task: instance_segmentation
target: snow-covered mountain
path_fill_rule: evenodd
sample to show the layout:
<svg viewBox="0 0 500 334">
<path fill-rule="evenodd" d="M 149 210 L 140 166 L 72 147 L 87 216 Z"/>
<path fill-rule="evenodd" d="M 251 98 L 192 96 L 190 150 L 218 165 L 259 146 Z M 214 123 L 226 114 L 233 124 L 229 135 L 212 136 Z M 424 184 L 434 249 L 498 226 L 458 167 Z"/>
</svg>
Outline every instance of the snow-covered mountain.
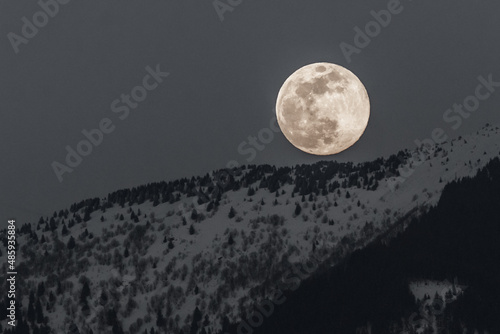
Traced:
<svg viewBox="0 0 500 334">
<path fill-rule="evenodd" d="M 290 275 L 290 270 L 327 254 L 335 262 L 356 248 L 361 248 L 379 235 L 394 229 L 394 223 L 403 228 L 409 217 L 420 214 L 436 204 L 446 183 L 459 178 L 473 175 L 500 152 L 500 127 L 488 125 L 477 132 L 433 147 L 402 151 L 390 157 L 360 164 L 328 162 L 284 168 L 269 166 L 244 166 L 240 169 L 216 171 L 205 176 L 151 184 L 117 191 L 104 198 L 89 199 L 73 205 L 35 223 L 18 226 L 17 286 L 23 311 L 18 312 L 31 328 L 50 328 L 55 333 L 182 333 L 217 333 L 224 323 L 235 323 L 249 314 L 256 305 L 280 291 L 279 282 Z M 3 242 L 0 251 L 6 255 L 6 229 L 0 235 Z M 1 327 L 8 328 L 7 321 L 1 321 Z M 1 273 L 8 272 L 5 263 Z M 2 278 L 2 291 L 7 282 Z"/>
</svg>

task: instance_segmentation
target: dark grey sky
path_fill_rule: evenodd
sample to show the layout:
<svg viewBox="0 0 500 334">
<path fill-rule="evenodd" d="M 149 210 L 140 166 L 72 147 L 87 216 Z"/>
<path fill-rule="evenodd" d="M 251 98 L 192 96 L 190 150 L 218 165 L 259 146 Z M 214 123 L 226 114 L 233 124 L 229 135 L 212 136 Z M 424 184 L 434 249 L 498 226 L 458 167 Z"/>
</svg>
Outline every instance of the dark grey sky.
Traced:
<svg viewBox="0 0 500 334">
<path fill-rule="evenodd" d="M 500 81 L 499 2 L 483 0 L 401 1 L 403 8 L 369 45 L 347 63 L 339 46 L 341 42 L 353 44 L 355 26 L 364 27 L 372 18 L 369 11 L 387 9 L 388 0 L 344 1 L 318 0 L 244 1 L 220 21 L 211 1 L 187 1 L 73 0 L 59 8 L 59 12 L 15 53 L 7 34 L 11 32 L 21 35 L 24 16 L 31 20 L 40 7 L 35 1 L 5 0 L 0 3 L 0 57 L 1 159 L 0 204 L 3 221 L 12 216 L 22 222 L 47 215 L 85 197 L 103 196 L 116 189 L 152 182 L 200 174 L 225 166 L 231 159 L 246 165 L 248 156 L 237 153 L 239 144 L 269 125 L 278 91 L 285 79 L 300 66 L 321 61 L 336 63 L 349 68 L 364 82 L 371 99 L 372 113 L 367 131 L 356 145 L 338 156 L 314 157 L 296 149 L 279 133 L 252 162 L 285 165 L 314 162 L 322 159 L 363 161 L 389 155 L 402 148 L 415 146 L 414 140 L 429 137 L 433 128 L 442 127 L 451 137 L 473 131 L 487 122 L 499 122 L 500 88 L 455 131 L 443 119 L 444 111 L 474 93 L 480 75 Z M 74 148 L 83 137 L 81 130 L 97 128 L 102 118 L 109 118 L 115 127 L 81 164 L 59 182 L 51 166 L 52 161 L 64 162 L 67 144 Z M 142 82 L 147 66 L 155 67 L 171 74 L 122 120 L 110 108 L 112 102 Z"/>
</svg>

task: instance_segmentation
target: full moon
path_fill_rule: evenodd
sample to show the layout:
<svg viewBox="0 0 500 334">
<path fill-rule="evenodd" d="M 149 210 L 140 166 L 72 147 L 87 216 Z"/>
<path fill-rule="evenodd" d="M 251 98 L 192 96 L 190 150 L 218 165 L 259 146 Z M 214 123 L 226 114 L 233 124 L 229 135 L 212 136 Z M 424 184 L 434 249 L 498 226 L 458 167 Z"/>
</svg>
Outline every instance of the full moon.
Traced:
<svg viewBox="0 0 500 334">
<path fill-rule="evenodd" d="M 292 145 L 305 152 L 317 155 L 330 155 L 344 151 L 358 141 L 366 129 L 370 114 L 370 104 L 367 92 L 361 81 L 352 72 L 341 66 L 329 63 L 316 63 L 302 67 L 292 74 L 284 83 L 279 92 L 276 105 L 276 110 L 278 123 L 284 135 Z"/>
</svg>

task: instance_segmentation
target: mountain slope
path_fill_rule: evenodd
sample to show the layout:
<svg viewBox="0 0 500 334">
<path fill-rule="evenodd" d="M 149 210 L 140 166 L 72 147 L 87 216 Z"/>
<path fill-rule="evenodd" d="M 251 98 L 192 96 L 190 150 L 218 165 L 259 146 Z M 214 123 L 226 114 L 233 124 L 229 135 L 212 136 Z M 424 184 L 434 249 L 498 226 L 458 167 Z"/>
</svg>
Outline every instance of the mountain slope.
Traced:
<svg viewBox="0 0 500 334">
<path fill-rule="evenodd" d="M 498 317 L 500 313 L 500 270 L 498 266 L 500 259 L 500 220 L 498 216 L 498 204 L 500 200 L 500 161 L 497 157 L 474 177 L 455 181 L 447 185 L 437 206 L 419 218 L 415 218 L 406 230 L 388 243 L 376 242 L 361 250 L 356 251 L 337 266 L 304 282 L 296 292 L 287 294 L 287 303 L 277 307 L 262 325 L 254 330 L 255 334 L 308 333 L 435 333 L 500 333 Z M 427 289 L 426 293 L 435 292 L 424 297 L 415 293 L 415 280 L 420 280 Z M 442 281 L 449 283 L 431 283 Z"/>
<path fill-rule="evenodd" d="M 237 170 L 222 170 L 204 176 L 150 184 L 109 194 L 106 198 L 88 199 L 40 220 L 37 224 L 18 225 L 18 271 L 23 278 L 19 283 L 24 310 L 28 308 L 30 291 L 36 292 L 43 282 L 44 292 L 36 297 L 44 307 L 43 313 L 50 328 L 57 333 L 78 329 L 82 333 L 107 333 L 111 331 L 134 333 L 160 329 L 169 333 L 178 333 L 184 328 L 184 333 L 201 327 L 213 333 L 222 328 L 223 323 L 235 323 L 262 301 L 280 291 L 275 283 L 288 274 L 290 268 L 322 255 L 332 257 L 331 266 L 357 248 L 361 248 L 382 233 L 403 230 L 412 217 L 436 204 L 446 183 L 461 177 L 472 176 L 500 151 L 500 131 L 498 127 L 487 126 L 476 133 L 439 145 L 430 150 L 419 148 L 413 151 L 402 151 L 388 158 L 360 164 L 325 162 L 288 168 L 277 168 L 270 166 L 244 166 Z M 90 295 L 81 297 L 85 286 L 90 287 Z M 4 252 L 6 242 L 4 230 L 1 237 L 4 242 L 0 249 Z M 397 221 L 400 229 L 392 227 Z"/>
</svg>

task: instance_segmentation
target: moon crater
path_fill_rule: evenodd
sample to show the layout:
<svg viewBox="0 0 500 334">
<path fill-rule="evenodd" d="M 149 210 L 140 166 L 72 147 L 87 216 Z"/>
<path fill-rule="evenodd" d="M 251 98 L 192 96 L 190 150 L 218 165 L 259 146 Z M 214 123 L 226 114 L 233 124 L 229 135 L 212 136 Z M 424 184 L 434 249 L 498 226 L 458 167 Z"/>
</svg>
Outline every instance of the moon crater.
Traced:
<svg viewBox="0 0 500 334">
<path fill-rule="evenodd" d="M 368 95 L 362 83 L 352 72 L 338 65 L 327 63 L 317 63 L 300 68 L 287 79 L 279 92 L 276 107 L 278 123 L 285 137 L 296 147 L 305 152 L 320 155 L 328 155 L 338 153 L 353 145 L 362 135 L 368 123 L 370 108 Z"/>
</svg>

